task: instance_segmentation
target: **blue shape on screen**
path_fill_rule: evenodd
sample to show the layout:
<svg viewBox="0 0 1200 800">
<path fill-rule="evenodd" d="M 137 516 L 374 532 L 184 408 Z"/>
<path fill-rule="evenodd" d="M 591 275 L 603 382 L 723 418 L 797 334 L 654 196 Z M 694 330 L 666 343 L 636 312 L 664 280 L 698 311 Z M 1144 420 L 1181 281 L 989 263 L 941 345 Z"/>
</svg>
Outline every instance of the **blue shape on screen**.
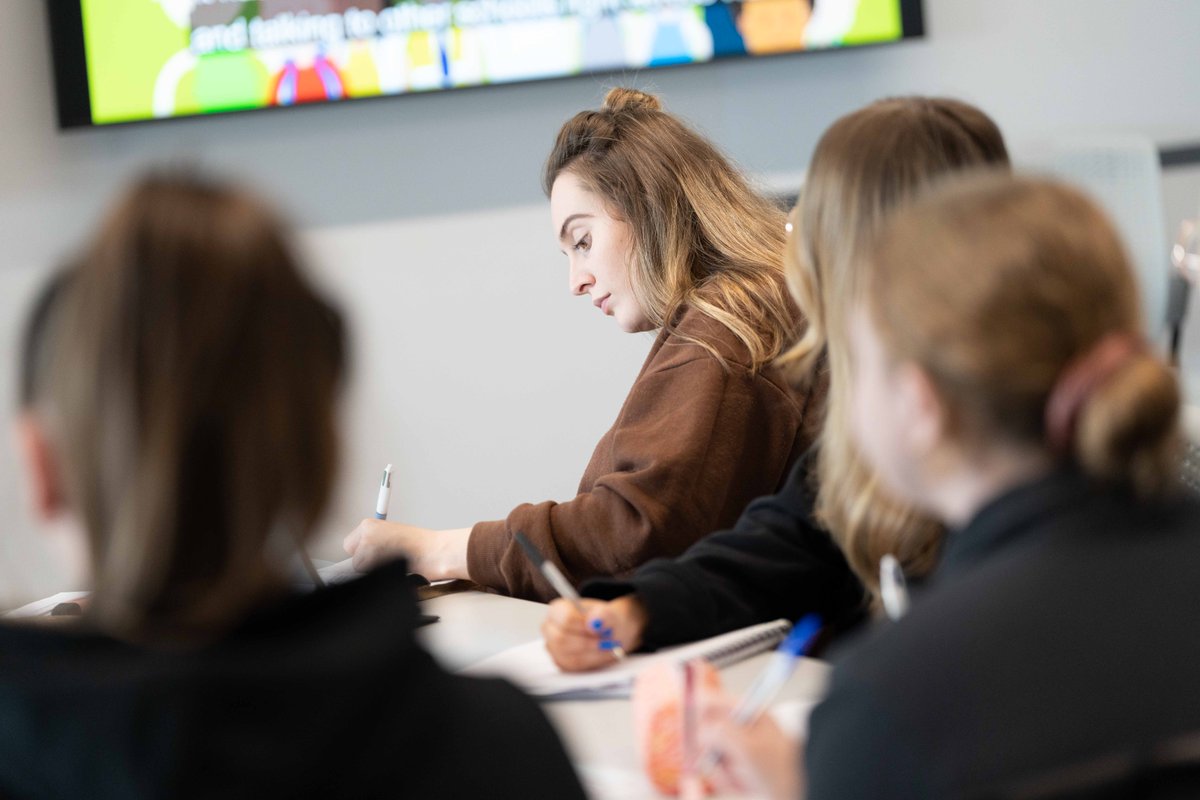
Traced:
<svg viewBox="0 0 1200 800">
<path fill-rule="evenodd" d="M 651 67 L 675 64 L 689 63 L 693 61 L 679 24 L 674 22 L 668 22 L 659 24 L 654 37 L 649 65 Z"/>
<path fill-rule="evenodd" d="M 279 105 L 292 105 L 296 102 L 298 87 L 298 69 L 293 61 L 289 59 L 285 64 L 284 70 L 278 85 L 276 100 Z"/>
<path fill-rule="evenodd" d="M 340 100 L 343 96 L 342 86 L 340 78 L 328 60 L 323 56 L 318 56 L 314 64 L 314 68 L 323 85 L 328 100 Z"/>
<path fill-rule="evenodd" d="M 742 55 L 747 53 L 743 38 L 737 28 L 729 2 L 718 1 L 704 7 L 705 22 L 711 32 L 713 40 L 713 53 L 715 57 Z"/>
<path fill-rule="evenodd" d="M 448 33 L 444 32 L 437 36 L 437 42 L 439 50 L 443 86 L 450 87 L 454 84 L 451 77 L 451 70 L 448 53 L 449 48 L 446 39 Z"/>
</svg>

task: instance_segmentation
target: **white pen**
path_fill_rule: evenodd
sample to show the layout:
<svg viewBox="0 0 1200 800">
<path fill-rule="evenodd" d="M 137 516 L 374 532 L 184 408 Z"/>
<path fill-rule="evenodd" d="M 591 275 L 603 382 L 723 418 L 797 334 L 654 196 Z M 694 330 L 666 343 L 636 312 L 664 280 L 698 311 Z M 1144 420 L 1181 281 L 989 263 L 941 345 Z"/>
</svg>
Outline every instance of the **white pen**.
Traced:
<svg viewBox="0 0 1200 800">
<path fill-rule="evenodd" d="M 886 554 L 880 560 L 880 595 L 887 616 L 893 621 L 901 619 L 908 610 L 909 602 L 904 573 L 898 560 L 892 554 Z"/>
<path fill-rule="evenodd" d="M 393 467 L 392 464 L 387 464 L 383 474 L 377 499 L 375 514 L 375 519 L 386 520 L 387 516 L 390 497 L 391 477 Z"/>
</svg>

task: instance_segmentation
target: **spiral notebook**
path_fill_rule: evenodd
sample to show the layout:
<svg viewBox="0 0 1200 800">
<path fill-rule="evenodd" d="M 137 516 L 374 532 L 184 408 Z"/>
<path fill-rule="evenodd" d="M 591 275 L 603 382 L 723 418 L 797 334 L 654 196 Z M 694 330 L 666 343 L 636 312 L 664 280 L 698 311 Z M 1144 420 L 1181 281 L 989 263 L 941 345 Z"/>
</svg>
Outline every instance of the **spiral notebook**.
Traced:
<svg viewBox="0 0 1200 800">
<path fill-rule="evenodd" d="M 636 674 L 649 665 L 664 660 L 679 662 L 702 658 L 719 667 L 727 666 L 772 648 L 785 638 L 791 626 L 789 621 L 780 619 L 737 630 L 700 641 L 647 654 L 635 654 L 605 669 L 582 673 L 563 673 L 553 662 L 541 639 L 510 648 L 464 669 L 461 674 L 475 676 L 503 677 L 511 681 L 533 696 L 549 699 L 628 698 Z"/>
</svg>

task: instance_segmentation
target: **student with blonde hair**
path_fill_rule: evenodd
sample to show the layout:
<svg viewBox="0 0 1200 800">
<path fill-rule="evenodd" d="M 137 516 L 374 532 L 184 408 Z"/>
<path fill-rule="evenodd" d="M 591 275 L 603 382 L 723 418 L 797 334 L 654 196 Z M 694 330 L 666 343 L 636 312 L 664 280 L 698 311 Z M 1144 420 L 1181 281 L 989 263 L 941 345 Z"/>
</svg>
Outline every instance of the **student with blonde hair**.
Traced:
<svg viewBox="0 0 1200 800">
<path fill-rule="evenodd" d="M 808 393 L 794 393 L 772 363 L 803 326 L 788 293 L 782 267 L 785 214 L 753 190 L 742 175 L 710 143 L 661 108 L 657 98 L 632 89 L 610 90 L 601 109 L 581 112 L 562 127 L 545 166 L 543 186 L 550 199 L 553 236 L 566 257 L 571 288 L 627 332 L 659 331 L 648 356 L 613 425 L 597 445 L 574 500 L 520 505 L 503 520 L 476 523 L 472 528 L 435 532 L 391 522 L 365 519 L 345 540 L 357 568 L 407 553 L 415 570 L 429 578 L 466 578 L 516 596 L 547 600 L 555 594 L 514 541 L 514 532 L 522 532 L 573 580 L 628 573 L 652 557 L 677 555 L 709 531 L 732 524 L 748 502 L 781 487 L 794 460 L 811 444 L 814 405 Z"/>
<path fill-rule="evenodd" d="M 93 592 L 80 618 L 53 626 L 0 624 L 0 795 L 7 797 L 476 797 L 499 794 L 582 798 L 583 792 L 551 727 L 534 704 L 506 683 L 450 677 L 415 641 L 416 602 L 401 563 L 343 585 L 308 593 L 291 588 L 291 567 L 327 503 L 337 461 L 336 407 L 346 365 L 341 316 L 311 286 L 298 268 L 281 224 L 257 199 L 228 186 L 194 177 L 161 175 L 141 179 L 116 205 L 69 270 L 49 284 L 31 317 L 23 355 L 19 436 L 35 511 L 77 555 Z"/>
<path fill-rule="evenodd" d="M 816 610 L 835 628 L 854 623 L 866 607 L 862 585 L 875 588 L 881 555 L 894 553 L 914 577 L 928 570 L 940 545 L 941 528 L 883 493 L 857 456 L 845 421 L 853 394 L 846 360 L 845 311 L 861 293 L 861 258 L 866 245 L 891 213 L 935 180 L 963 169 L 1008 165 L 1005 143 L 995 123 L 976 107 L 948 98 L 905 97 L 880 100 L 837 120 L 823 135 L 812 157 L 800 200 L 788 219 L 792 230 L 785 256 L 789 286 L 807 321 L 803 336 L 776 362 L 820 400 L 824 423 L 818 446 L 798 463 L 780 492 L 751 503 L 733 528 L 705 538 L 677 560 L 655 560 L 626 580 L 592 582 L 585 593 L 611 602 L 586 601 L 590 619 L 584 620 L 569 603 L 554 602 L 543 629 L 551 654 L 564 670 L 591 669 L 611 662 L 603 631 L 631 650 L 689 641 L 780 616 L 794 619 Z"/>
<path fill-rule="evenodd" d="M 850 424 L 866 460 L 891 492 L 950 528 L 941 563 L 900 624 L 880 626 L 836 663 L 829 695 L 811 719 L 806 761 L 809 798 L 932 797 L 1193 797 L 1200 788 L 1195 746 L 1200 709 L 1193 701 L 1200 644 L 1192 610 L 1200 558 L 1200 504 L 1183 494 L 1179 476 L 1179 392 L 1176 376 L 1143 339 L 1136 278 L 1114 227 L 1082 193 L 1054 182 L 988 175 L 944 187 L 892 220 L 866 259 L 865 298 L 850 313 L 854 395 Z M 745 729 L 727 726 L 718 735 L 735 769 L 762 777 L 778 797 L 796 796 L 797 772 L 768 723 Z"/>
</svg>

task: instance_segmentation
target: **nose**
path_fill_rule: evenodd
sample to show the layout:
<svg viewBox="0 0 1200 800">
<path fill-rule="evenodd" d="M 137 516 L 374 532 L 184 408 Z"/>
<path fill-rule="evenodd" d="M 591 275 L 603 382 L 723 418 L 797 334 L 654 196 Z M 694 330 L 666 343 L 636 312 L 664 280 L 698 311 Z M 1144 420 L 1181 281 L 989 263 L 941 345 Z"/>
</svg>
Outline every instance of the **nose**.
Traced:
<svg viewBox="0 0 1200 800">
<path fill-rule="evenodd" d="M 586 294 L 588 290 L 594 283 L 594 276 L 588 271 L 578 264 L 575 258 L 569 259 L 569 282 L 571 293 L 577 296 Z"/>
</svg>

